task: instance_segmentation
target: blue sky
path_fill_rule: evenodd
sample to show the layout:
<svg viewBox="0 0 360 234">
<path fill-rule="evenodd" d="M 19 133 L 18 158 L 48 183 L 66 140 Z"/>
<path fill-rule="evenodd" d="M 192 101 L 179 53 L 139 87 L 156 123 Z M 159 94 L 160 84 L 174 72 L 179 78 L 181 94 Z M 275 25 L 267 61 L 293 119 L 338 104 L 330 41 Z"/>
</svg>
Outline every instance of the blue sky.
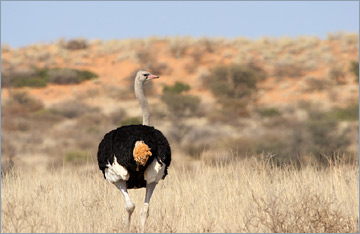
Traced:
<svg viewBox="0 0 360 234">
<path fill-rule="evenodd" d="M 325 38 L 329 32 L 343 31 L 348 32 L 358 32 L 359 26 L 359 1 L 343 2 L 325 1 L 313 2 L 307 1 L 285 2 L 281 1 L 271 2 L 252 2 L 238 1 L 220 2 L 190 1 L 182 2 L 178 1 L 174 2 L 159 1 L 155 2 L 105 1 L 76 2 L 72 1 L 40 1 L 36 2 L 22 1 L 13 2 L 9 1 L 1 1 L 1 41 L 14 47 L 23 46 L 33 43 L 54 41 L 60 38 L 71 39 L 69 38 L 83 37 L 91 40 L 97 38 L 105 40 L 113 39 L 134 38 L 153 36 L 162 36 L 190 35 L 195 37 L 208 36 L 217 36 L 231 38 L 241 36 L 255 39 L 263 36 L 278 37 L 287 35 L 293 37 L 304 35 L 311 35 Z"/>
</svg>

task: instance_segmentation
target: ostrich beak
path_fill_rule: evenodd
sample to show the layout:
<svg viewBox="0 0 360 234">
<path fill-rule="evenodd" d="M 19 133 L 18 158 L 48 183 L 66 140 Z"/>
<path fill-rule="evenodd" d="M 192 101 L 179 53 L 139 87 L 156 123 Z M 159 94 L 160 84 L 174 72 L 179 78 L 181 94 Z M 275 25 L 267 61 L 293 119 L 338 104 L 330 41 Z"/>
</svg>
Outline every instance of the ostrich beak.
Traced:
<svg viewBox="0 0 360 234">
<path fill-rule="evenodd" d="M 156 79 L 160 77 L 152 74 L 151 73 L 148 77 L 148 79 Z"/>
</svg>

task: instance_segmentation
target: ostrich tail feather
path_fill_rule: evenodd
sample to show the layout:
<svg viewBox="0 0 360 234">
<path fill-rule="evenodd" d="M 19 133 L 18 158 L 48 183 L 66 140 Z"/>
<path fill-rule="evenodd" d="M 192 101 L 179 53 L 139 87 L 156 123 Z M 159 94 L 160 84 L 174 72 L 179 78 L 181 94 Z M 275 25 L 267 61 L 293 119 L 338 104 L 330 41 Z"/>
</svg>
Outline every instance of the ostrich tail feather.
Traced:
<svg viewBox="0 0 360 234">
<path fill-rule="evenodd" d="M 145 141 L 137 141 L 134 148 L 133 153 L 134 160 L 139 164 L 143 166 L 145 166 L 149 158 L 152 154 L 150 150 L 152 150 L 143 142 Z"/>
</svg>

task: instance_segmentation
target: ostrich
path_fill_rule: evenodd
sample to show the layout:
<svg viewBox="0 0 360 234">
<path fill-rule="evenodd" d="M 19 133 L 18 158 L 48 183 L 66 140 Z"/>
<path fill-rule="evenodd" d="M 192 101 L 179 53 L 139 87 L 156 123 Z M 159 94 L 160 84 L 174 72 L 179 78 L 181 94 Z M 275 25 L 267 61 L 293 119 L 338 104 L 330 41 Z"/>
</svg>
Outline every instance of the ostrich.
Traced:
<svg viewBox="0 0 360 234">
<path fill-rule="evenodd" d="M 146 221 L 149 215 L 149 203 L 153 192 L 158 182 L 166 177 L 167 173 L 167 169 L 171 161 L 171 150 L 168 142 L 164 135 L 158 130 L 150 126 L 150 116 L 148 104 L 143 91 L 143 86 L 145 82 L 159 77 L 145 71 L 139 71 L 136 75 L 134 85 L 135 95 L 139 102 L 142 109 L 143 125 L 130 125 L 120 127 L 107 133 L 99 144 L 97 157 L 99 168 L 103 173 L 105 179 L 114 184 L 120 190 L 124 197 L 127 214 L 126 229 L 130 227 L 131 216 L 135 208 L 135 205 L 130 198 L 127 189 L 141 188 L 146 187 L 145 201 L 140 213 L 140 219 L 141 231 L 144 232 Z"/>
</svg>

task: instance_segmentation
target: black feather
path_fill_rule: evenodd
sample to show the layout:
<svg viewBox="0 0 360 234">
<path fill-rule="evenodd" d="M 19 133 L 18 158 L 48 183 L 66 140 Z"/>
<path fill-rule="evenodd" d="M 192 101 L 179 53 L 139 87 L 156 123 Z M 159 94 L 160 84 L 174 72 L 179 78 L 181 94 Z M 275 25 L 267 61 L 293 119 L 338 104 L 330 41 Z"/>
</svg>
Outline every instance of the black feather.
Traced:
<svg viewBox="0 0 360 234">
<path fill-rule="evenodd" d="M 108 163 L 112 164 L 114 160 L 114 155 L 116 156 L 117 162 L 128 170 L 130 177 L 127 183 L 127 188 L 137 188 L 146 187 L 146 182 L 144 179 L 144 171 L 153 160 L 156 160 L 160 163 L 166 165 L 163 180 L 167 174 L 167 169 L 171 162 L 171 150 L 168 142 L 164 135 L 158 130 L 153 127 L 142 125 L 129 125 L 120 127 L 107 133 L 99 144 L 97 157 L 99 168 L 103 173 L 105 178 L 105 170 Z M 133 157 L 133 151 L 136 141 L 144 141 L 144 143 L 148 145 L 152 154 L 149 158 L 145 166 L 140 165 L 138 172 L 136 169 L 137 165 Z"/>
</svg>

